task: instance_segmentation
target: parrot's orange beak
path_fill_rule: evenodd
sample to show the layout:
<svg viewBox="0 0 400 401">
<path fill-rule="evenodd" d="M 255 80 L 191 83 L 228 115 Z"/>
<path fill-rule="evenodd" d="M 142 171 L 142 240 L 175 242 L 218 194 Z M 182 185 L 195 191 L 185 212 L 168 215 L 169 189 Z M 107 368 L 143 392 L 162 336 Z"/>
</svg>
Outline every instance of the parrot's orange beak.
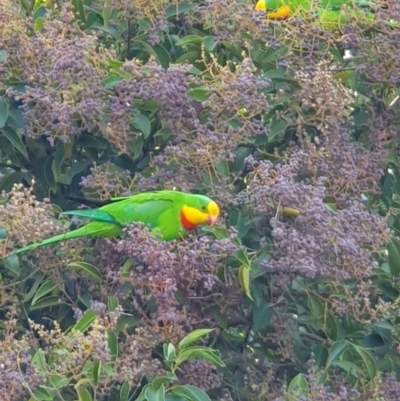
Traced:
<svg viewBox="0 0 400 401">
<path fill-rule="evenodd" d="M 220 211 L 218 206 L 215 202 L 211 201 L 208 205 L 207 208 L 208 216 L 208 221 L 211 226 L 214 226 L 216 223 L 218 219 Z"/>
</svg>

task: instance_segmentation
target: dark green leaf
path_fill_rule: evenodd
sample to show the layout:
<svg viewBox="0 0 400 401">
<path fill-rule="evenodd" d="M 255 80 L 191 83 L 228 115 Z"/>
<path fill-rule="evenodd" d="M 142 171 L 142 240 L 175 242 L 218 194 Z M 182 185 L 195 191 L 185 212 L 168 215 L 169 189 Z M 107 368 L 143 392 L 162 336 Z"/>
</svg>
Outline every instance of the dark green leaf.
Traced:
<svg viewBox="0 0 400 401">
<path fill-rule="evenodd" d="M 196 342 L 202 338 L 206 336 L 215 330 L 216 329 L 196 329 L 183 338 L 179 343 L 178 347 L 181 350 Z"/>
<path fill-rule="evenodd" d="M 203 38 L 203 41 L 205 49 L 209 52 L 212 52 L 215 48 L 218 42 L 213 36 L 207 36 Z"/>
<path fill-rule="evenodd" d="M 183 3 L 178 3 L 167 8 L 166 8 L 165 12 L 167 17 L 174 17 L 179 15 L 190 11 L 197 7 L 197 3 L 187 2 L 181 2 Z"/>
<path fill-rule="evenodd" d="M 210 348 L 206 347 L 189 347 L 180 352 L 179 353 L 179 365 L 188 360 L 199 359 L 206 360 L 216 366 L 220 367 L 224 367 L 225 363 L 216 355 L 214 350 Z"/>
<path fill-rule="evenodd" d="M 289 124 L 287 121 L 283 120 L 278 120 L 278 119 L 274 117 L 271 119 L 270 126 L 270 130 L 268 136 L 268 141 L 271 142 L 277 139 L 277 138 L 280 134 L 284 133 L 287 128 L 288 128 Z"/>
<path fill-rule="evenodd" d="M 272 305 L 266 302 L 263 302 L 259 305 L 254 307 L 253 309 L 252 328 L 255 332 L 259 331 L 263 329 L 268 325 L 271 320 L 273 316 L 273 309 Z"/>
<path fill-rule="evenodd" d="M 102 277 L 100 271 L 94 266 L 93 265 L 86 262 L 82 262 L 78 261 L 80 262 L 72 262 L 67 265 L 67 267 L 73 269 L 77 269 L 81 271 L 95 282 L 99 284 L 103 283 L 102 282 Z"/>
<path fill-rule="evenodd" d="M 349 345 L 350 345 L 348 341 L 344 340 L 343 341 L 339 341 L 333 344 L 331 348 L 329 353 L 329 357 L 327 363 L 327 367 L 329 367 L 331 363 L 337 359 L 348 349 Z"/>
<path fill-rule="evenodd" d="M 66 176 L 67 182 L 67 184 L 71 184 L 72 179 L 78 174 L 83 172 L 91 163 L 92 162 L 86 161 L 79 161 L 73 163 L 68 171 Z"/>
<path fill-rule="evenodd" d="M 354 344 L 352 344 L 353 349 L 359 354 L 363 361 L 369 377 L 369 380 L 373 380 L 376 376 L 378 371 L 377 367 L 376 362 L 371 353 L 363 348 Z"/>
<path fill-rule="evenodd" d="M 306 380 L 303 374 L 299 373 L 292 379 L 288 387 L 288 391 L 291 397 L 292 396 L 296 397 L 307 396 L 308 394 L 308 385 Z"/>
<path fill-rule="evenodd" d="M 388 261 L 390 269 L 391 274 L 395 277 L 399 277 L 400 273 L 400 245 L 398 241 L 393 241 L 387 246 L 388 254 Z"/>
<path fill-rule="evenodd" d="M 45 296 L 52 292 L 58 286 L 50 281 L 45 281 L 40 287 L 33 298 L 31 303 L 32 307 L 34 305 L 41 299 Z"/>
<path fill-rule="evenodd" d="M 44 375 L 46 374 L 48 369 L 46 360 L 45 355 L 42 349 L 40 347 L 35 353 L 32 358 L 32 364 L 39 373 Z"/>
<path fill-rule="evenodd" d="M 8 118 L 9 112 L 9 103 L 7 99 L 3 96 L 1 96 L 0 99 L 0 128 L 3 128 Z"/>
<path fill-rule="evenodd" d="M 82 387 L 77 387 L 76 389 L 79 401 L 92 401 L 92 397 L 88 390 L 86 388 Z"/>
<path fill-rule="evenodd" d="M 40 299 L 35 305 L 30 306 L 30 311 L 42 309 L 47 308 L 51 308 L 57 306 L 57 307 L 62 305 L 65 303 L 57 296 L 51 296 Z"/>
<path fill-rule="evenodd" d="M 108 296 L 108 303 L 107 301 L 108 306 L 108 310 L 109 312 L 113 312 L 116 308 L 117 307 L 119 302 L 118 303 L 118 298 L 114 296 L 110 296 L 109 298 Z"/>
<path fill-rule="evenodd" d="M 20 274 L 21 268 L 20 270 L 19 260 L 16 254 L 10 254 L 5 260 L 4 264 L 6 268 L 17 276 Z"/>
<path fill-rule="evenodd" d="M 74 7 L 74 11 L 78 16 L 81 22 L 85 24 L 86 22 L 84 7 L 84 5 L 82 0 L 72 0 L 72 3 Z"/>
<path fill-rule="evenodd" d="M 0 229 L 0 240 L 4 240 L 7 239 L 8 235 L 7 232 L 8 231 L 4 229 Z"/>
<path fill-rule="evenodd" d="M 97 387 L 99 383 L 100 376 L 102 365 L 101 361 L 97 361 L 99 360 L 93 362 L 92 375 L 93 380 L 93 384 Z"/>
<path fill-rule="evenodd" d="M 21 137 L 22 136 L 15 131 L 15 130 L 10 127 L 4 127 L 0 132 L 2 133 L 18 152 L 24 156 L 27 161 L 29 159 L 27 151 L 25 146 L 22 141 Z"/>
<path fill-rule="evenodd" d="M 47 389 L 41 387 L 37 387 L 33 392 L 33 397 L 35 398 L 31 398 L 31 400 L 40 401 L 54 401 L 56 396 L 54 392 L 47 388 Z"/>
<path fill-rule="evenodd" d="M 138 112 L 135 116 L 133 123 L 133 125 L 136 129 L 140 130 L 143 134 L 144 138 L 146 138 L 150 135 L 151 129 L 151 125 L 149 120 L 148 117 Z"/>
<path fill-rule="evenodd" d="M 145 396 L 148 401 L 164 401 L 165 399 L 165 389 L 163 385 L 162 385 L 157 389 L 156 389 L 152 386 L 147 387 L 145 392 Z"/>
<path fill-rule="evenodd" d="M 143 136 L 141 136 L 130 140 L 128 145 L 133 157 L 133 159 L 137 159 L 142 154 L 143 148 L 144 143 Z"/>
<path fill-rule="evenodd" d="M 107 345 L 113 360 L 115 360 L 118 355 L 118 340 L 117 336 L 114 331 L 109 330 L 108 333 Z"/>
<path fill-rule="evenodd" d="M 50 376 L 50 381 L 53 386 L 58 390 L 59 390 L 67 386 L 72 379 L 73 378 L 70 378 L 56 374 L 54 374 Z"/>
<path fill-rule="evenodd" d="M 211 400 L 207 394 L 202 390 L 197 387 L 190 385 L 186 385 L 182 386 L 175 386 L 170 392 L 170 394 L 178 396 L 187 399 L 185 400 L 196 401 L 211 401 Z"/>
<path fill-rule="evenodd" d="M 178 46 L 180 46 L 184 47 L 190 45 L 188 44 L 193 44 L 200 45 L 202 41 L 203 38 L 201 36 L 197 35 L 187 35 L 182 38 L 178 40 L 175 44 Z"/>
<path fill-rule="evenodd" d="M 124 381 L 120 389 L 119 396 L 119 401 L 128 401 L 129 399 L 129 395 L 131 387 L 128 381 Z"/>
<path fill-rule="evenodd" d="M 192 99 L 197 101 L 202 102 L 206 101 L 209 97 L 210 96 L 208 91 L 207 89 L 197 88 L 192 90 L 188 93 L 188 96 Z"/>
<path fill-rule="evenodd" d="M 95 320 L 97 316 L 95 312 L 93 310 L 89 310 L 85 312 L 85 313 L 73 327 L 74 330 L 78 331 L 83 333 L 90 328 L 92 324 Z"/>
</svg>

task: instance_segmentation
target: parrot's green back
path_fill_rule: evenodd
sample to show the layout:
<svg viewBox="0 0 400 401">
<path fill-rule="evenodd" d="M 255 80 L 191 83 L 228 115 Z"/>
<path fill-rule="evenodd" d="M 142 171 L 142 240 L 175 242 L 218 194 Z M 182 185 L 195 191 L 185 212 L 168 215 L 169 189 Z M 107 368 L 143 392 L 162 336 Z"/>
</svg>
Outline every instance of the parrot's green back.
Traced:
<svg viewBox="0 0 400 401">
<path fill-rule="evenodd" d="M 84 210 L 75 210 L 62 213 L 62 215 L 72 215 L 92 220 L 91 222 L 75 230 L 46 239 L 41 242 L 32 244 L 14 251 L 17 255 L 36 248 L 66 240 L 83 237 L 116 237 L 120 235 L 124 226 L 136 222 L 140 222 L 150 227 L 153 233 L 157 233 L 161 236 L 163 240 L 168 241 L 185 237 L 187 233 L 180 224 L 180 210 L 184 205 L 197 208 L 200 208 L 211 200 L 205 196 L 199 195 L 189 194 L 177 191 L 158 191 L 144 193 L 128 197 L 111 199 L 111 203 L 96 209 Z"/>
</svg>

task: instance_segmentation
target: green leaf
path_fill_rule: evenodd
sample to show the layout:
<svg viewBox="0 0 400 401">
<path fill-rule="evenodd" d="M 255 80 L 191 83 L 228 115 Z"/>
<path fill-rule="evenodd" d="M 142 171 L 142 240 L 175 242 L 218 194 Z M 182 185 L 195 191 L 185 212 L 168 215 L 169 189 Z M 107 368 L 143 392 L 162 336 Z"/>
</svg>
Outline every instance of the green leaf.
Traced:
<svg viewBox="0 0 400 401">
<path fill-rule="evenodd" d="M 308 385 L 306 380 L 303 374 L 299 373 L 292 379 L 288 387 L 288 393 L 292 396 L 296 397 L 307 396 L 308 394 Z"/>
<path fill-rule="evenodd" d="M 204 46 L 207 51 L 211 53 L 215 48 L 218 43 L 218 41 L 212 36 L 207 36 L 203 38 L 203 40 Z"/>
<path fill-rule="evenodd" d="M 42 298 L 42 299 L 38 301 L 35 305 L 31 305 L 29 309 L 30 309 L 30 311 L 42 309 L 46 308 L 50 308 L 56 306 L 60 306 L 65 304 L 60 298 L 59 296 L 50 296 L 48 297 Z"/>
<path fill-rule="evenodd" d="M 120 389 L 119 396 L 119 401 L 128 401 L 129 399 L 129 395 L 131 387 L 128 381 L 124 381 Z"/>
<path fill-rule="evenodd" d="M 270 130 L 268 136 L 268 142 L 271 142 L 275 140 L 277 136 L 285 132 L 289 125 L 288 121 L 283 120 L 279 120 L 275 117 L 274 116 L 271 120 L 270 125 Z"/>
<path fill-rule="evenodd" d="M 251 269 L 250 269 L 244 265 L 243 265 L 239 267 L 238 277 L 239 283 L 242 289 L 248 298 L 254 301 L 253 297 L 251 295 L 250 284 L 251 280 L 250 279 L 251 273 Z"/>
<path fill-rule="evenodd" d="M 53 291 L 53 289 L 57 288 L 57 285 L 50 281 L 45 281 L 40 287 L 33 298 L 31 303 L 32 307 L 34 305 L 41 299 Z"/>
<path fill-rule="evenodd" d="M 69 384 L 72 379 L 73 378 L 70 378 L 56 374 L 54 374 L 50 376 L 50 381 L 52 385 L 53 385 L 55 389 L 59 390 L 65 387 Z"/>
<path fill-rule="evenodd" d="M 397 277 L 400 275 L 400 244 L 396 241 L 397 242 L 393 241 L 387 246 L 388 256 L 388 262 L 390 270 L 392 276 Z"/>
<path fill-rule="evenodd" d="M 74 11 L 78 16 L 81 22 L 85 24 L 86 22 L 84 7 L 83 1 L 81 0 L 72 0 L 73 8 L 74 6 Z"/>
<path fill-rule="evenodd" d="M 0 99 L 0 128 L 3 128 L 5 125 L 8 118 L 9 112 L 9 103 L 7 99 L 3 96 L 1 96 Z"/>
<path fill-rule="evenodd" d="M 54 401 L 55 399 L 55 393 L 49 389 L 46 389 L 41 387 L 37 387 L 33 392 L 33 398 L 31 398 L 32 400 L 39 401 Z"/>
<path fill-rule="evenodd" d="M 119 303 L 118 300 L 118 298 L 113 296 L 109 296 L 111 297 L 108 297 L 108 301 L 107 303 L 109 312 L 113 312 L 117 307 Z"/>
<path fill-rule="evenodd" d="M 158 389 L 162 384 L 166 384 L 172 381 L 178 381 L 178 377 L 175 374 L 171 373 L 167 373 L 166 375 L 159 377 L 153 380 L 152 383 L 151 383 L 154 388 Z"/>
<path fill-rule="evenodd" d="M 107 88 L 112 88 L 120 84 L 124 79 L 124 78 L 116 74 L 113 73 L 108 76 L 102 81 L 103 85 Z"/>
<path fill-rule="evenodd" d="M 267 302 L 263 302 L 259 305 L 253 307 L 252 328 L 255 332 L 259 331 L 263 329 L 268 325 L 271 320 L 273 316 L 273 306 Z"/>
<path fill-rule="evenodd" d="M 72 262 L 67 265 L 68 269 L 69 268 L 81 270 L 81 271 L 95 282 L 99 284 L 103 283 L 102 282 L 102 277 L 100 271 L 94 266 L 93 265 L 86 262 Z"/>
<path fill-rule="evenodd" d="M 330 350 L 330 351 L 327 363 L 327 368 L 329 367 L 331 363 L 340 357 L 348 348 L 350 344 L 348 341 L 344 340 L 334 343 L 333 345 Z"/>
<path fill-rule="evenodd" d="M 170 343 L 168 344 L 163 344 L 163 350 L 164 358 L 165 362 L 169 363 L 177 361 L 176 360 L 176 350 L 174 345 Z"/>
<path fill-rule="evenodd" d="M 34 31 L 37 32 L 41 32 L 43 30 L 44 24 L 44 18 L 40 16 L 39 16 L 35 19 L 34 24 Z"/>
<path fill-rule="evenodd" d="M 35 368 L 40 374 L 44 375 L 46 374 L 48 369 L 46 359 L 43 351 L 40 347 L 35 353 L 33 357 L 32 358 L 32 364 Z"/>
<path fill-rule="evenodd" d="M 207 347 L 190 347 L 185 349 L 179 353 L 178 364 L 179 365 L 188 360 L 199 359 L 206 360 L 216 366 L 220 367 L 224 367 L 225 363 L 215 354 L 215 350 Z"/>
<path fill-rule="evenodd" d="M 207 89 L 199 88 L 197 88 L 192 90 L 188 93 L 188 97 L 194 100 L 201 102 L 207 101 L 210 95 Z"/>
<path fill-rule="evenodd" d="M 108 330 L 108 334 L 107 343 L 108 348 L 112 357 L 112 360 L 115 360 L 117 358 L 118 354 L 118 339 L 116 334 L 114 331 Z"/>
<path fill-rule="evenodd" d="M 192 50 L 194 51 L 189 51 L 176 59 L 175 62 L 175 64 L 180 64 L 186 62 L 190 63 L 192 64 L 201 59 L 201 54 L 199 50 Z"/>
<path fill-rule="evenodd" d="M 246 251 L 244 250 L 240 250 L 236 252 L 235 251 L 234 257 L 243 265 L 250 270 L 251 268 L 251 263 L 248 256 Z"/>
<path fill-rule="evenodd" d="M 377 367 L 376 362 L 371 353 L 363 348 L 354 344 L 352 344 L 353 349 L 359 354 L 363 361 L 367 371 L 368 372 L 369 380 L 373 380 L 376 376 L 378 371 Z"/>
<path fill-rule="evenodd" d="M 165 11 L 167 18 L 177 16 L 183 13 L 188 12 L 196 8 L 198 4 L 191 2 L 184 2 L 173 5 L 167 8 L 166 9 Z"/>
<path fill-rule="evenodd" d="M 202 338 L 206 336 L 215 330 L 216 329 L 196 329 L 190 333 L 181 340 L 178 345 L 179 350 L 182 350 L 192 344 L 196 342 Z"/>
<path fill-rule="evenodd" d="M 21 271 L 19 263 L 19 260 L 16 254 L 10 254 L 5 260 L 4 265 L 6 268 L 8 270 L 17 276 L 19 275 Z"/>
<path fill-rule="evenodd" d="M 97 315 L 96 314 L 93 310 L 88 310 L 73 327 L 74 330 L 84 333 L 86 330 L 90 328 L 92 324 L 96 319 Z"/>
<path fill-rule="evenodd" d="M 101 369 L 102 365 L 101 361 L 97 361 L 99 360 L 93 362 L 92 373 L 93 382 L 96 387 L 98 386 L 100 377 Z"/>
<path fill-rule="evenodd" d="M 151 126 L 150 121 L 147 116 L 142 114 L 138 112 L 135 116 L 133 123 L 133 125 L 136 129 L 141 131 L 142 132 L 145 139 L 148 138 L 151 132 Z"/>
<path fill-rule="evenodd" d="M 0 229 L 0 240 L 6 240 L 8 236 L 7 232 L 8 231 L 4 229 Z"/>
<path fill-rule="evenodd" d="M 142 389 L 139 395 L 135 400 L 136 401 L 146 401 L 146 396 L 145 394 L 148 388 L 152 386 L 152 384 L 151 383 L 147 383 Z"/>
<path fill-rule="evenodd" d="M 202 41 L 203 38 L 201 36 L 197 35 L 186 35 L 177 41 L 175 44 L 177 46 L 185 47 L 189 45 L 189 44 L 193 44 L 200 45 Z"/>
<path fill-rule="evenodd" d="M 71 184 L 72 179 L 78 174 L 83 172 L 91 163 L 90 161 L 77 161 L 72 164 L 66 175 L 67 185 Z"/>
<path fill-rule="evenodd" d="M 173 387 L 171 391 L 169 392 L 170 394 L 178 396 L 190 401 L 211 401 L 211 400 L 207 394 L 202 390 L 197 387 L 190 385 L 182 385 L 184 386 L 179 386 Z"/>
<path fill-rule="evenodd" d="M 164 401 L 165 399 L 165 390 L 164 385 L 162 385 L 157 389 L 156 389 L 152 386 L 147 387 L 145 392 L 145 396 L 148 401 Z"/>
<path fill-rule="evenodd" d="M 86 388 L 82 387 L 77 387 L 76 389 L 79 401 L 92 401 L 92 397 L 88 390 Z"/>
<path fill-rule="evenodd" d="M 130 140 L 128 145 L 129 149 L 133 155 L 133 158 L 134 160 L 138 158 L 142 154 L 144 141 L 142 136 L 138 137 L 137 137 Z"/>
<path fill-rule="evenodd" d="M 361 368 L 356 364 L 350 361 L 344 360 L 336 360 L 332 362 L 331 366 L 335 366 L 338 367 L 343 370 L 347 373 L 350 374 L 357 379 L 364 377 L 365 377 L 365 374 Z"/>
<path fill-rule="evenodd" d="M 4 127 L 1 131 L 1 132 L 4 136 L 12 145 L 18 152 L 24 156 L 27 161 L 29 158 L 26 148 L 22 141 L 21 136 L 15 130 L 10 127 Z"/>
</svg>

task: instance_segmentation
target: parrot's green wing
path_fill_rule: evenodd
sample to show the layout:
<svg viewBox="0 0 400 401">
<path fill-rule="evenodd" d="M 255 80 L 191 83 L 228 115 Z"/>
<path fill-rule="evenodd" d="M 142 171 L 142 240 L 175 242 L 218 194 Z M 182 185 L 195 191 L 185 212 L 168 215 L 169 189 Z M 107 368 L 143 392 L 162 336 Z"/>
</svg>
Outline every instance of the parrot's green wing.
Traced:
<svg viewBox="0 0 400 401">
<path fill-rule="evenodd" d="M 61 213 L 61 216 L 68 215 L 72 215 L 74 216 L 92 220 L 99 222 L 110 223 L 115 224 L 119 224 L 119 222 L 109 213 L 105 211 L 98 209 L 87 209 L 85 210 L 78 210 L 68 211 Z"/>
</svg>

